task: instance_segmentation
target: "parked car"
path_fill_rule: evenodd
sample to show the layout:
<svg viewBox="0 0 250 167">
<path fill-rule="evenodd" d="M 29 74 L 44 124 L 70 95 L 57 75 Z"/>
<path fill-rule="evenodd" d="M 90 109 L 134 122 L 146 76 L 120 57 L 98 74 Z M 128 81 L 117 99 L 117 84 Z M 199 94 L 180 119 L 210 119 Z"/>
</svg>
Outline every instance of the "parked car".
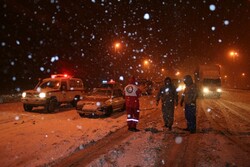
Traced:
<svg viewBox="0 0 250 167">
<path fill-rule="evenodd" d="M 124 111 L 125 109 L 125 101 L 124 97 L 123 92 L 120 88 L 111 88 L 107 87 L 109 88 L 95 88 L 91 94 L 83 99 L 77 102 L 76 110 L 80 116 L 89 115 L 102 115 L 109 116 L 115 111 Z"/>
<path fill-rule="evenodd" d="M 34 89 L 25 91 L 22 93 L 21 102 L 23 103 L 23 107 L 25 111 L 32 111 L 33 107 L 44 106 L 45 108 L 45 112 L 52 112 L 57 108 L 63 103 L 69 103 L 73 105 L 71 106 L 76 106 L 78 100 L 84 96 L 84 88 L 82 80 L 78 78 L 74 78 L 65 74 L 58 74 L 56 75 L 52 75 L 51 78 L 46 78 L 40 81 Z"/>
<path fill-rule="evenodd" d="M 111 79 L 110 81 L 105 80 L 103 81 L 102 82 L 99 86 L 101 88 L 118 88 L 122 89 L 123 87 L 123 85 L 122 84 Z"/>
</svg>

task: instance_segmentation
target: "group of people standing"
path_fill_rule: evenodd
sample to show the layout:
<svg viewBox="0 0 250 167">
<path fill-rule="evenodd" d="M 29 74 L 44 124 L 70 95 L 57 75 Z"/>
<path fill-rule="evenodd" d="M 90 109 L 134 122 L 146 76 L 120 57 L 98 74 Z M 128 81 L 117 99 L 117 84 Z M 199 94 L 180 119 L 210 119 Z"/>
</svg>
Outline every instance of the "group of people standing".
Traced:
<svg viewBox="0 0 250 167">
<path fill-rule="evenodd" d="M 170 77 L 166 77 L 164 81 L 164 85 L 160 89 L 156 96 L 156 105 L 158 106 L 160 99 L 161 101 L 161 106 L 164 123 L 166 128 L 168 128 L 171 132 L 174 119 L 174 112 L 175 108 L 178 104 L 178 94 L 176 88 L 172 82 Z M 184 82 L 186 87 L 181 97 L 180 105 L 183 106 L 184 103 L 185 118 L 187 122 L 187 126 L 184 130 L 190 131 L 190 133 L 196 133 L 196 101 L 198 93 L 196 86 L 193 82 L 192 78 L 189 74 L 184 77 Z M 126 104 L 128 130 L 136 132 L 136 131 L 140 131 L 136 127 L 139 120 L 139 111 L 140 113 L 139 104 L 139 98 L 141 95 L 141 91 L 135 83 L 135 78 L 131 77 L 128 85 L 124 88 Z"/>
</svg>

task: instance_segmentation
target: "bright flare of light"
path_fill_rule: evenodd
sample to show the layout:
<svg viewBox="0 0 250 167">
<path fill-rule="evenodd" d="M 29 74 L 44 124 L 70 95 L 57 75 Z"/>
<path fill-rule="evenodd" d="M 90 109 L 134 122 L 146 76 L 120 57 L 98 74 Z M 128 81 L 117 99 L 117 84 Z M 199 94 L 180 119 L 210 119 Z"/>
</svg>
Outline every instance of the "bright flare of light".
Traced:
<svg viewBox="0 0 250 167">
<path fill-rule="evenodd" d="M 169 88 L 167 88 L 166 87 L 165 92 L 169 92 Z"/>
<path fill-rule="evenodd" d="M 209 91 L 210 90 L 206 87 L 204 87 L 203 90 L 204 93 L 208 93 Z"/>
<path fill-rule="evenodd" d="M 46 93 L 41 92 L 40 94 L 39 92 L 39 97 L 41 98 L 45 98 L 46 97 Z"/>
<path fill-rule="evenodd" d="M 124 81 L 124 77 L 122 76 L 120 76 L 119 79 L 120 81 Z"/>
<path fill-rule="evenodd" d="M 144 14 L 144 19 L 147 20 L 151 19 L 150 18 L 150 15 L 147 13 Z"/>
<path fill-rule="evenodd" d="M 99 106 L 97 107 L 101 106 L 101 102 L 96 102 L 96 106 Z"/>
<path fill-rule="evenodd" d="M 20 119 L 20 117 L 19 116 L 15 116 L 15 119 L 16 121 Z"/>
<path fill-rule="evenodd" d="M 238 53 L 234 51 L 230 51 L 229 54 L 231 57 L 235 57 L 238 56 Z"/>
<path fill-rule="evenodd" d="M 22 95 L 23 98 L 27 97 L 26 96 L 26 92 L 23 92 Z"/>
<path fill-rule="evenodd" d="M 116 44 L 115 42 L 115 49 L 119 49 L 121 45 L 118 41 Z"/>
<path fill-rule="evenodd" d="M 215 11 L 216 7 L 214 4 L 211 4 L 209 7 L 210 11 Z"/>
<path fill-rule="evenodd" d="M 208 107 L 207 112 L 211 112 L 211 108 L 209 108 Z"/>
<path fill-rule="evenodd" d="M 218 88 L 217 91 L 218 92 L 222 92 L 222 89 Z"/>
<path fill-rule="evenodd" d="M 144 65 L 148 65 L 149 63 L 149 61 L 148 60 L 144 60 Z"/>
</svg>

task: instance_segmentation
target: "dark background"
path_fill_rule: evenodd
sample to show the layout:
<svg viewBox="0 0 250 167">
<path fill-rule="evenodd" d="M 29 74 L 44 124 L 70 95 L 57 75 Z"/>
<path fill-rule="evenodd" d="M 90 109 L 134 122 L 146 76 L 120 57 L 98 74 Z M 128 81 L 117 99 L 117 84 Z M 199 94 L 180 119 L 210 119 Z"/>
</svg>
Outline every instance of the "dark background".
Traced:
<svg viewBox="0 0 250 167">
<path fill-rule="evenodd" d="M 138 78 L 147 78 L 155 80 L 161 79 L 167 76 L 173 76 L 177 71 L 181 73 L 180 77 L 186 74 L 192 74 L 197 64 L 208 64 L 213 63 L 221 65 L 223 79 L 225 86 L 232 87 L 232 75 L 238 80 L 237 88 L 249 89 L 250 61 L 249 55 L 250 23 L 250 1 L 246 0 L 167 0 L 78 0 L 71 1 L 53 0 L 37 0 L 29 1 L 1 0 L 1 44 L 0 53 L 1 57 L 0 64 L 0 94 L 21 92 L 26 89 L 35 87 L 38 78 L 45 78 L 57 73 L 65 73 L 82 78 L 87 87 L 96 87 L 102 80 L 113 78 L 117 81 L 119 76 L 123 76 L 125 80 L 120 82 L 125 82 L 129 76 L 134 75 Z M 231 50 L 237 52 L 238 56 L 234 59 L 228 55 Z M 150 59 L 151 63 L 147 67 L 142 63 L 146 59 Z M 114 43 L 119 41 L 122 46 L 115 50 Z M 215 10 L 210 9 L 211 4 L 215 6 Z M 145 14 L 149 14 L 149 18 L 144 18 Z"/>
</svg>

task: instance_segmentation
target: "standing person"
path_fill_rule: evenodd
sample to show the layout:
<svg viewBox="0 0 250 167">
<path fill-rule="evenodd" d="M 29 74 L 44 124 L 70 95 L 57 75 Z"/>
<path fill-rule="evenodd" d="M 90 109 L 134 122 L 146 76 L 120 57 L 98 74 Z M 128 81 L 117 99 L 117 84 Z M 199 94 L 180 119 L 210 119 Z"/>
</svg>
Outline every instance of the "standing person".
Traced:
<svg viewBox="0 0 250 167">
<path fill-rule="evenodd" d="M 172 84 L 171 79 L 170 77 L 166 77 L 164 81 L 164 86 L 160 88 L 160 89 L 156 97 L 156 104 L 158 107 L 159 101 L 161 98 L 162 105 L 162 109 L 163 119 L 166 127 L 170 130 L 172 130 L 172 127 L 174 119 L 174 112 L 175 104 L 178 105 L 178 97 L 175 86 Z"/>
<path fill-rule="evenodd" d="M 196 85 L 194 84 L 191 76 L 190 75 L 186 75 L 184 78 L 184 82 L 186 86 L 186 87 L 183 94 L 182 93 L 182 98 L 180 104 L 182 107 L 183 105 L 183 101 L 185 105 L 185 117 L 187 121 L 187 128 L 183 130 L 191 131 L 189 132 L 191 133 L 195 133 L 196 131 L 196 108 L 197 90 Z"/>
<path fill-rule="evenodd" d="M 139 131 L 136 127 L 139 121 L 139 111 L 140 113 L 139 106 L 139 98 L 141 95 L 141 90 L 136 86 L 135 82 L 135 78 L 133 77 L 131 77 L 129 81 L 129 84 L 124 88 L 125 96 L 126 105 L 127 119 L 128 130 L 136 132 L 137 131 Z"/>
</svg>

